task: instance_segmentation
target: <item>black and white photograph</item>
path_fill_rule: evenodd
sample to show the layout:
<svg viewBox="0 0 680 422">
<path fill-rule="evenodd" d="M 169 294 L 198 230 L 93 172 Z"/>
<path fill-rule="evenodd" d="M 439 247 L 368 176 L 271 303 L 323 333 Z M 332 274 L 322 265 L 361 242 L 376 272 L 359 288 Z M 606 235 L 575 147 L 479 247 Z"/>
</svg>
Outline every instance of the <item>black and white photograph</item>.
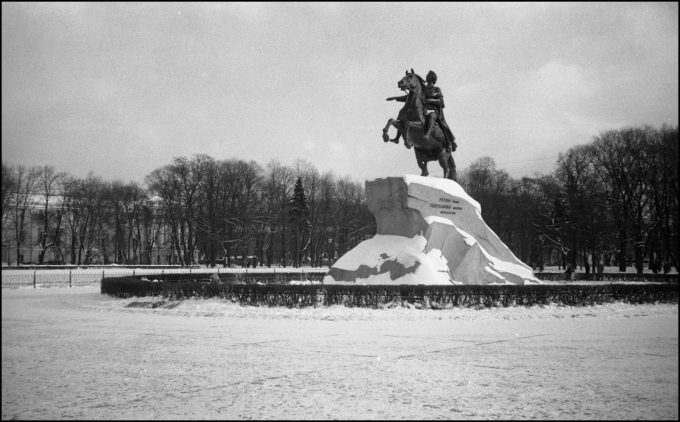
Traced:
<svg viewBox="0 0 680 422">
<path fill-rule="evenodd" d="M 678 2 L 28 2 L 2 1 L 2 14 L 2 268 L 2 420 L 678 420 L 678 311 L 680 240 L 678 103 Z"/>
</svg>

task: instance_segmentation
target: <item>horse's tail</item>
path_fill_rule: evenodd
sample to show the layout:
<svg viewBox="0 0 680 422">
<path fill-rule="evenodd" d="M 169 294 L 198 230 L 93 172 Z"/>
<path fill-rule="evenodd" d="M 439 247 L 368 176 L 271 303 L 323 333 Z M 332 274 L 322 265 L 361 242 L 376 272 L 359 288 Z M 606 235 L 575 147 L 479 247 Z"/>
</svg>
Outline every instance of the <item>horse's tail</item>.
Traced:
<svg viewBox="0 0 680 422">
<path fill-rule="evenodd" d="M 457 181 L 456 165 L 455 164 L 452 153 L 450 153 L 448 159 L 447 159 L 449 167 L 449 172 L 448 177 L 450 180 Z"/>
</svg>

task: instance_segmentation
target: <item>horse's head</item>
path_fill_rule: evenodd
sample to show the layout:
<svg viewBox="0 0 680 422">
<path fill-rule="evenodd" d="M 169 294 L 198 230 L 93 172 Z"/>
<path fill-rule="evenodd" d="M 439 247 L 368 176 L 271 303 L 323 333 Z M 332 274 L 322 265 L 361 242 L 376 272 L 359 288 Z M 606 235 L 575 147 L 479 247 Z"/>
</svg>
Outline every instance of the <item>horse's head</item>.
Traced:
<svg viewBox="0 0 680 422">
<path fill-rule="evenodd" d="M 397 83 L 398 88 L 402 90 L 407 90 L 416 92 L 420 92 L 422 86 L 421 82 L 422 82 L 421 78 L 411 69 L 411 73 L 407 70 L 404 77 Z"/>
</svg>

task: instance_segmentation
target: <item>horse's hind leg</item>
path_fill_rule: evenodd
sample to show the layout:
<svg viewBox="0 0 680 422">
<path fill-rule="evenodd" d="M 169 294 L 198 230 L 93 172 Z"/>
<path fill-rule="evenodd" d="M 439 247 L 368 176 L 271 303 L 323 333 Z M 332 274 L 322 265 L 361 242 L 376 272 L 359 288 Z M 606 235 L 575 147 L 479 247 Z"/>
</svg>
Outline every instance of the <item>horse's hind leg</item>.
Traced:
<svg viewBox="0 0 680 422">
<path fill-rule="evenodd" d="M 451 168 L 449 158 L 452 156 L 444 148 L 438 157 L 438 161 L 444 172 L 443 177 L 448 179 L 455 180 L 455 167 Z"/>
<path fill-rule="evenodd" d="M 421 170 L 421 176 L 428 176 L 429 174 L 427 167 L 427 160 L 416 148 L 415 152 L 417 163 L 419 167 Z"/>
</svg>

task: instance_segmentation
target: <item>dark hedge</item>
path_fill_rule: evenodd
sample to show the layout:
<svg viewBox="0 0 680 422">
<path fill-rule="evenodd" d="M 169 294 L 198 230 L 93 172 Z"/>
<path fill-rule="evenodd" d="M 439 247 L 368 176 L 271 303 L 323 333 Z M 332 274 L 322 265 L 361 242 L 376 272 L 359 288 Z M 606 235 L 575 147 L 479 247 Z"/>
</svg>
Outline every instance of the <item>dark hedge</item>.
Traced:
<svg viewBox="0 0 680 422">
<path fill-rule="evenodd" d="M 575 272 L 572 276 L 572 281 L 608 281 L 612 282 L 619 281 L 633 281 L 640 282 L 644 281 L 651 282 L 678 282 L 678 274 L 647 273 L 643 274 L 627 273 L 607 273 L 599 274 L 591 273 Z M 533 274 L 539 279 L 546 281 L 562 281 L 566 279 L 565 272 L 537 272 Z"/>
<path fill-rule="evenodd" d="M 620 301 L 631 303 L 678 303 L 678 284 L 672 283 L 577 285 L 528 285 L 524 286 L 510 285 L 491 286 L 469 285 L 433 286 L 417 285 L 390 285 L 374 286 L 352 285 L 293 285 L 281 283 L 260 284 L 256 282 L 220 280 L 211 273 L 209 277 L 190 278 L 176 277 L 161 281 L 147 281 L 137 277 L 119 277 L 103 278 L 100 293 L 123 298 L 130 297 L 156 296 L 172 300 L 181 300 L 189 298 L 221 298 L 245 305 L 260 306 L 278 306 L 297 307 L 339 305 L 351 307 L 370 307 L 374 308 L 412 304 L 416 306 L 435 309 L 453 307 L 495 307 L 544 305 L 551 304 L 581 306 Z"/>
</svg>

